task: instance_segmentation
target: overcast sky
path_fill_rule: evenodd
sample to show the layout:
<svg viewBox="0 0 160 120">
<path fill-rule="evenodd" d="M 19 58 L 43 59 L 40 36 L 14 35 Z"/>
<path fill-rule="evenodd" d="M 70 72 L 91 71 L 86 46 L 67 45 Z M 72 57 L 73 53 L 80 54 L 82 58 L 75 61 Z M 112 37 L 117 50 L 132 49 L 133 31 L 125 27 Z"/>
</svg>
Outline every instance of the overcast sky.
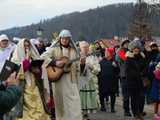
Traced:
<svg viewBox="0 0 160 120">
<path fill-rule="evenodd" d="M 95 8 L 98 6 L 102 6 L 115 3 L 128 2 L 132 2 L 137 0 L 0 0 L 0 30 L 8 28 L 17 26 L 21 26 L 28 25 L 32 23 L 36 23 L 43 19 L 51 18 L 57 15 L 62 15 L 60 14 L 68 13 L 76 11 L 83 11 L 91 8 Z"/>
</svg>

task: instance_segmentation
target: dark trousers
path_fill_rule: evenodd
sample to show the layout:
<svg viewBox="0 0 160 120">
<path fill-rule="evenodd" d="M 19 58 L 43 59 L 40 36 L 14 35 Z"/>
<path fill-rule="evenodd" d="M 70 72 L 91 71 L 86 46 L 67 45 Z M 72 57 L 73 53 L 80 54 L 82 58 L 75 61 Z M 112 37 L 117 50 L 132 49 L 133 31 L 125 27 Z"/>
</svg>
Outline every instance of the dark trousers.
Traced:
<svg viewBox="0 0 160 120">
<path fill-rule="evenodd" d="M 111 94 L 107 93 L 100 93 L 99 97 L 100 95 L 100 100 L 101 108 L 105 108 L 105 104 L 103 103 L 105 103 L 104 99 L 106 98 L 106 101 L 109 95 L 111 102 L 111 110 L 114 110 L 115 105 L 116 97 L 115 93 L 109 93 Z"/>
<path fill-rule="evenodd" d="M 131 98 L 131 107 L 133 115 L 138 115 L 142 113 L 144 108 L 145 99 L 144 94 L 142 91 L 133 90 L 129 90 Z"/>
<path fill-rule="evenodd" d="M 122 85 L 122 89 L 123 103 L 123 108 L 125 112 L 130 112 L 130 97 L 126 86 Z"/>
<path fill-rule="evenodd" d="M 0 120 L 3 120 L 3 114 L 0 113 Z"/>
<path fill-rule="evenodd" d="M 126 82 L 126 77 L 121 77 L 120 79 L 122 90 L 123 102 L 123 106 L 124 112 L 130 112 L 130 98 L 127 87 L 126 83 L 127 81 Z"/>
<path fill-rule="evenodd" d="M 143 113 L 144 111 L 145 100 L 145 96 L 144 93 L 141 93 L 140 98 L 140 113 Z"/>
</svg>

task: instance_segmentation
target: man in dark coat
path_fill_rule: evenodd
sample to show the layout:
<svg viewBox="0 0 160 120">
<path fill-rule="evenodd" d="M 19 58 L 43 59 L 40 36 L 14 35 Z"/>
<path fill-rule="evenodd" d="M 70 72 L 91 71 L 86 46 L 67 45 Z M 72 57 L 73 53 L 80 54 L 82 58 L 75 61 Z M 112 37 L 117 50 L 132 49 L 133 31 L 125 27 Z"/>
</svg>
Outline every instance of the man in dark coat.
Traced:
<svg viewBox="0 0 160 120">
<path fill-rule="evenodd" d="M 101 71 L 100 72 L 98 76 L 99 93 L 101 106 L 101 111 L 106 111 L 105 105 L 104 103 L 104 99 L 108 97 L 109 95 L 111 99 L 111 112 L 115 112 L 115 107 L 114 109 L 116 98 L 116 94 L 118 91 L 118 79 L 116 75 L 118 75 L 119 71 L 118 66 L 117 66 L 115 61 L 113 61 L 113 51 L 115 51 L 111 48 L 106 48 L 105 55 L 105 56 L 100 62 Z"/>
<path fill-rule="evenodd" d="M 17 85 L 18 83 L 15 79 L 15 73 L 13 73 L 7 80 L 7 81 L 0 83 L 0 120 L 3 120 L 3 115 L 11 110 L 17 103 L 20 98 L 21 94 L 21 90 L 20 89 Z"/>
<path fill-rule="evenodd" d="M 125 65 L 125 69 L 127 89 L 129 94 L 131 97 L 131 106 L 132 112 L 135 118 L 139 120 L 143 120 L 143 116 L 142 116 L 144 105 L 144 89 L 143 78 L 145 78 L 146 74 L 146 70 L 145 57 L 143 53 L 141 51 L 141 46 L 136 41 L 132 41 L 129 45 L 129 50 L 126 54 L 127 60 L 126 58 Z"/>
</svg>

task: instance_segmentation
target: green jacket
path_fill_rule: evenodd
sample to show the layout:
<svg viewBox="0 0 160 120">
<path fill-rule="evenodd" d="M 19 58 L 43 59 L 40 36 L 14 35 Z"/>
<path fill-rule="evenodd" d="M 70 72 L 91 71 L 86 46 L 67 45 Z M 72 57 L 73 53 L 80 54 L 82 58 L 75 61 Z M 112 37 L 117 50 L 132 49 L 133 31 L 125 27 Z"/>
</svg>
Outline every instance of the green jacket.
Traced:
<svg viewBox="0 0 160 120">
<path fill-rule="evenodd" d="M 2 114 L 8 112 L 16 105 L 19 100 L 21 96 L 21 90 L 18 86 L 14 85 L 13 85 L 6 87 L 6 88 L 2 86 L 4 85 L 0 84 L 0 88 L 5 88 L 5 89 L 0 89 L 0 114 Z"/>
</svg>

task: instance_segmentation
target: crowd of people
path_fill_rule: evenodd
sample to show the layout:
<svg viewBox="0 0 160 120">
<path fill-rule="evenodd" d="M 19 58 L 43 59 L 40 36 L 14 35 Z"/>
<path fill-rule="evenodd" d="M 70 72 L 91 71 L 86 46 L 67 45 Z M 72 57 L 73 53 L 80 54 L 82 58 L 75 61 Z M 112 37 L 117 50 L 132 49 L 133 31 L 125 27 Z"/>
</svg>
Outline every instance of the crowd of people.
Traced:
<svg viewBox="0 0 160 120">
<path fill-rule="evenodd" d="M 156 42 L 151 42 L 146 44 L 141 40 L 137 38 L 133 40 L 125 39 L 120 41 L 119 45 L 113 47 L 107 46 L 101 41 L 96 41 L 92 43 L 88 43 L 87 41 L 82 41 L 75 43 L 72 38 L 71 32 L 68 30 L 62 30 L 59 35 L 56 42 L 46 47 L 42 38 L 38 38 L 35 42 L 27 38 L 23 38 L 16 44 L 12 43 L 6 34 L 0 35 L 0 72 L 2 70 L 6 60 L 8 60 L 20 66 L 18 74 L 12 73 L 8 79 L 0 83 L 0 120 L 76 120 L 90 120 L 89 113 L 95 113 L 99 110 L 105 113 L 109 107 L 110 108 L 110 112 L 114 114 L 117 110 L 115 105 L 116 101 L 116 97 L 121 96 L 122 93 L 124 116 L 133 117 L 137 120 L 144 120 L 144 116 L 147 114 L 144 109 L 144 104 L 154 104 L 154 109 L 155 117 L 160 117 L 160 58 L 159 47 Z"/>
</svg>

